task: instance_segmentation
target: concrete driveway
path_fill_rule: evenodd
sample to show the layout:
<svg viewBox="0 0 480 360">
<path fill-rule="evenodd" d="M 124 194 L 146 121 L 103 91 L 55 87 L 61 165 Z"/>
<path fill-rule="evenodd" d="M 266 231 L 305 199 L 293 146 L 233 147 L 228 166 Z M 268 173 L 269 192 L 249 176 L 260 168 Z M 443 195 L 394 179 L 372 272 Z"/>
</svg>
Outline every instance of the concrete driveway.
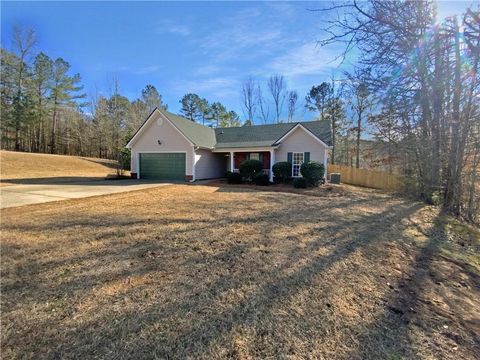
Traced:
<svg viewBox="0 0 480 360">
<path fill-rule="evenodd" d="M 45 181 L 41 183 L 25 183 L 8 185 L 4 184 L 0 188 L 0 208 L 5 208 L 63 200 L 109 194 L 169 185 L 169 183 L 161 183 L 152 181 L 128 179 L 126 180 L 104 180 L 64 182 L 52 180 L 51 182 Z"/>
</svg>

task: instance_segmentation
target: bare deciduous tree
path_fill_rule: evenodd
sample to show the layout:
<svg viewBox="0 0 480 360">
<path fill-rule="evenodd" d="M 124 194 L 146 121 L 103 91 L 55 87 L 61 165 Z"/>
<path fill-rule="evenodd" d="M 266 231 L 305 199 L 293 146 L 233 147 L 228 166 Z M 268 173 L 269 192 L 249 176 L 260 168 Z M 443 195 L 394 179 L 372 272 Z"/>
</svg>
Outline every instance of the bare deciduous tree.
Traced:
<svg viewBox="0 0 480 360">
<path fill-rule="evenodd" d="M 261 118 L 264 124 L 266 124 L 269 122 L 269 118 L 270 112 L 269 106 L 264 97 L 262 89 L 260 85 L 258 85 L 257 90 L 256 99 Z"/>
<path fill-rule="evenodd" d="M 276 123 L 280 122 L 280 118 L 286 96 L 286 89 L 287 85 L 283 75 L 276 74 L 271 76 L 268 80 L 268 88 L 272 97 L 275 109 L 275 113 Z"/>
<path fill-rule="evenodd" d="M 14 106 L 13 117 L 13 121 L 15 125 L 15 150 L 20 151 L 20 131 L 24 125 L 26 112 L 28 112 L 28 100 L 26 96 L 25 81 L 27 77 L 27 65 L 26 63 L 36 43 L 36 36 L 33 29 L 23 29 L 18 26 L 13 26 L 13 48 L 18 60 L 14 67 L 16 75 L 16 92 L 13 101 Z"/>
<path fill-rule="evenodd" d="M 293 90 L 294 91 L 289 91 L 288 96 L 288 121 L 291 122 L 297 109 L 298 94 L 297 91 Z"/>
<path fill-rule="evenodd" d="M 242 86 L 242 109 L 247 120 L 249 120 L 253 124 L 257 108 L 257 103 L 256 94 L 257 88 L 255 82 L 251 76 L 246 80 L 245 80 Z"/>
<path fill-rule="evenodd" d="M 364 84 L 358 81 L 358 79 L 351 77 L 349 85 L 350 89 L 351 98 L 350 102 L 351 108 L 355 115 L 356 119 L 356 168 L 360 168 L 360 142 L 364 124 L 366 119 L 366 111 L 372 106 L 372 102 L 367 88 Z"/>
<path fill-rule="evenodd" d="M 354 1 L 319 10 L 332 12 L 329 29 L 330 37 L 320 41 L 321 45 L 336 43 L 345 43 L 344 55 L 354 48 L 359 57 L 357 67 L 361 72 L 361 82 L 378 100 L 378 104 L 394 110 L 387 123 L 376 125 L 390 127 L 395 126 L 399 135 L 396 152 L 405 153 L 409 160 L 405 162 L 404 169 L 410 185 L 417 195 L 429 202 L 440 202 L 446 212 L 479 222 L 480 214 L 472 214 L 468 204 L 479 200 L 479 196 L 472 193 L 465 182 L 471 168 L 475 167 L 478 142 L 475 138 L 475 125 L 479 120 L 480 80 L 479 76 L 480 48 L 480 9 L 467 9 L 461 22 L 454 17 L 440 20 L 436 19 L 435 3 L 429 0 L 407 1 L 392 1 L 370 0 L 363 2 Z"/>
</svg>

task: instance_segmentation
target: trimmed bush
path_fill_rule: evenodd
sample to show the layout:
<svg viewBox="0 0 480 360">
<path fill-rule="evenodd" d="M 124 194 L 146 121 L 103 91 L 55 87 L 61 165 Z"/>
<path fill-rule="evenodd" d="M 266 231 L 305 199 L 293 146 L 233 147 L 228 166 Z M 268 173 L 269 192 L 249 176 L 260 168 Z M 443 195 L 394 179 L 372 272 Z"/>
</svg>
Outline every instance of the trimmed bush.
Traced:
<svg viewBox="0 0 480 360">
<path fill-rule="evenodd" d="M 242 177 L 240 173 L 232 172 L 228 172 L 227 175 L 227 182 L 230 184 L 241 184 L 242 182 Z"/>
<path fill-rule="evenodd" d="M 263 165 L 262 161 L 257 160 L 244 160 L 240 165 L 239 170 L 242 177 L 247 181 L 252 181 L 257 173 L 262 173 Z"/>
<path fill-rule="evenodd" d="M 254 176 L 253 180 L 256 185 L 264 186 L 268 186 L 269 184 L 269 176 L 263 173 L 258 173 Z"/>
<path fill-rule="evenodd" d="M 278 162 L 273 165 L 272 169 L 274 176 L 276 182 L 281 183 L 287 183 L 290 181 L 292 169 L 292 164 L 288 162 Z"/>
<path fill-rule="evenodd" d="M 314 161 L 308 161 L 310 162 L 305 162 L 301 165 L 300 169 L 301 175 L 305 178 L 307 182 L 307 186 L 318 186 L 324 177 L 325 169 L 324 164 Z"/>
<path fill-rule="evenodd" d="M 307 188 L 307 180 L 305 178 L 301 177 L 299 178 L 294 178 L 293 182 L 293 186 L 296 188 Z"/>
</svg>

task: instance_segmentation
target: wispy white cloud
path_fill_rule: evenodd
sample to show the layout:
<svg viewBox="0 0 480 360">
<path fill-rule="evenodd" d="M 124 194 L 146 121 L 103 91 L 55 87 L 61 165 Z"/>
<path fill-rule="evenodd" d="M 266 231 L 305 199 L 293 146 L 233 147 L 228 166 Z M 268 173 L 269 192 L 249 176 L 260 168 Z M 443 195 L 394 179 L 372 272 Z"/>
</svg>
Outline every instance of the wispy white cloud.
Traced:
<svg viewBox="0 0 480 360">
<path fill-rule="evenodd" d="M 125 72 L 130 70 L 130 66 L 124 65 L 112 65 L 104 63 L 97 63 L 89 67 L 90 72 L 91 71 L 106 72 L 114 72 L 112 73 L 121 72 Z"/>
<path fill-rule="evenodd" d="M 277 14 L 274 15 L 284 18 L 294 18 L 298 13 L 297 8 L 298 7 L 294 6 L 294 3 L 282 2 L 277 2 L 271 1 L 273 2 L 267 2 L 266 5 Z"/>
<path fill-rule="evenodd" d="M 201 96 L 207 93 L 215 99 L 225 99 L 238 94 L 239 84 L 239 80 L 235 77 L 213 77 L 201 79 L 176 81 L 172 82 L 171 89 L 181 96 L 187 92 L 191 92 L 199 94 Z"/>
<path fill-rule="evenodd" d="M 315 41 L 320 34 L 315 22 L 307 22 L 306 26 L 297 24 L 304 19 L 305 5 L 290 3 L 265 3 L 252 5 L 247 9 L 226 15 L 214 23 L 198 25 L 185 42 L 191 49 L 188 56 L 194 60 L 188 71 L 184 71 L 181 76 L 170 80 L 166 85 L 177 100 L 190 91 L 211 101 L 220 101 L 240 113 L 240 92 L 242 80 L 251 75 L 264 87 L 266 79 L 272 74 L 279 73 L 286 77 L 288 88 L 297 90 L 302 97 L 312 85 L 329 79 L 331 72 L 337 68 L 340 61 L 334 58 L 338 54 L 334 49 L 317 47 Z M 166 25 L 172 25 L 164 22 L 162 31 L 166 31 Z"/>
<path fill-rule="evenodd" d="M 326 48 L 322 48 L 315 43 L 306 43 L 290 49 L 282 55 L 276 58 L 274 58 L 268 66 L 272 72 L 283 74 L 288 77 L 291 77 L 305 75 L 314 75 L 337 68 L 340 64 L 340 59 L 335 59 L 337 54 Z"/>
<path fill-rule="evenodd" d="M 198 67 L 194 70 L 194 75 L 201 76 L 205 76 L 216 75 L 226 70 L 220 66 L 216 65 L 208 64 L 207 65 L 203 65 Z"/>
<path fill-rule="evenodd" d="M 267 19 L 259 9 L 255 8 L 249 8 L 238 12 L 229 17 L 222 19 L 219 24 L 220 29 L 216 29 L 209 34 L 199 39 L 197 44 L 203 49 L 204 54 L 212 55 L 216 62 L 226 61 L 240 56 L 245 57 L 267 52 L 281 41 L 283 36 L 279 26 L 276 26 L 272 19 Z M 254 48 L 255 52 L 248 51 Z"/>
<path fill-rule="evenodd" d="M 114 71 L 122 72 L 129 71 L 130 69 L 130 67 L 125 65 L 120 65 L 122 66 L 119 66 L 115 68 L 114 67 Z"/>
<path fill-rule="evenodd" d="M 141 75 L 150 74 L 154 73 L 158 71 L 162 68 L 160 65 L 153 65 L 149 66 L 146 66 L 135 69 L 131 71 L 133 74 L 137 75 Z"/>
<path fill-rule="evenodd" d="M 162 20 L 156 28 L 155 31 L 158 33 L 169 33 L 181 35 L 183 36 L 187 36 L 191 34 L 191 30 L 190 29 L 187 25 L 178 23 L 171 20 Z"/>
</svg>

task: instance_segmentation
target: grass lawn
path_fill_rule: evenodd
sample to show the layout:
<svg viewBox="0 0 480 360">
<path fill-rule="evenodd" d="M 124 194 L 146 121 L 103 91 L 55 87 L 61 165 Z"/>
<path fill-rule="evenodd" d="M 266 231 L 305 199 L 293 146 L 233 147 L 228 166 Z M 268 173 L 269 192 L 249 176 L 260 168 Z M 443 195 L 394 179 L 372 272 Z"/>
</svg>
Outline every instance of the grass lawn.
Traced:
<svg viewBox="0 0 480 360">
<path fill-rule="evenodd" d="M 478 231 L 439 214 L 435 208 L 376 191 L 346 187 L 334 196 L 311 196 L 228 187 L 175 185 L 133 192 L 2 210 L 2 233 L 1 334 L 3 358 L 116 358 L 150 359 L 155 358 L 223 358 L 430 359 L 475 359 L 480 353 L 480 240 Z"/>
<path fill-rule="evenodd" d="M 56 155 L 7 151 L 2 150 L 0 153 L 0 177 L 2 184 L 19 183 L 33 179 L 38 181 L 43 179 L 46 183 L 51 178 L 62 178 L 65 182 L 69 179 L 75 179 L 93 177 L 105 178 L 107 176 L 115 173 L 116 162 L 111 160 L 73 156 Z M 14 180 L 10 182 L 7 180 Z"/>
</svg>

